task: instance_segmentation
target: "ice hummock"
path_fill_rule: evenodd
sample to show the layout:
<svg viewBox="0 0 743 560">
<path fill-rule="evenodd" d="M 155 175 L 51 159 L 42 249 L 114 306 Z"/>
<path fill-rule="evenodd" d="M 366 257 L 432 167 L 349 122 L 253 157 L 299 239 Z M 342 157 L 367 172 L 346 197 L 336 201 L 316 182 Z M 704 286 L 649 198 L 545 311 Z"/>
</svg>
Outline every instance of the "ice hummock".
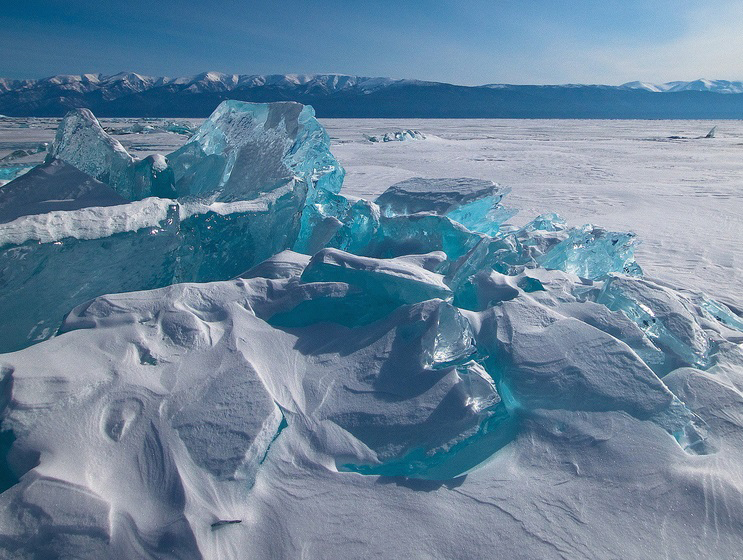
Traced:
<svg viewBox="0 0 743 560">
<path fill-rule="evenodd" d="M 60 124 L 47 160 L 57 159 L 65 162 L 96 179 L 109 185 L 122 196 L 130 200 L 137 200 L 151 196 L 172 197 L 175 193 L 172 173 L 167 170 L 167 161 L 161 155 L 140 160 L 130 155 L 120 142 L 108 135 L 90 110 L 86 109 L 76 109 L 67 114 Z"/>
<path fill-rule="evenodd" d="M 203 200 L 223 202 L 255 199 L 294 180 L 306 190 L 307 194 L 302 196 L 298 187 L 298 212 L 302 209 L 305 195 L 312 199 L 316 190 L 321 189 L 331 192 L 339 192 L 342 183 L 344 172 L 330 152 L 328 135 L 315 118 L 311 107 L 292 102 L 259 104 L 236 101 L 224 101 L 184 146 L 167 156 L 175 174 L 176 187 L 180 196 L 190 196 Z"/>
<path fill-rule="evenodd" d="M 156 288 L 177 282 L 221 280 L 231 278 L 270 256 L 293 246 L 298 238 L 304 206 L 321 192 L 339 191 L 344 171 L 329 152 L 329 139 L 310 108 L 294 103 L 263 104 L 224 102 L 183 148 L 168 156 L 152 155 L 139 161 L 129 155 L 119 142 L 107 135 L 89 110 L 73 110 L 61 123 L 47 162 L 24 177 L 5 185 L 0 196 L 0 211 L 6 223 L 0 225 L 0 272 L 3 290 L 0 294 L 0 308 L 4 316 L 0 350 L 11 351 L 52 336 L 70 307 L 102 294 Z M 175 198 L 177 189 L 183 196 Z"/>
</svg>

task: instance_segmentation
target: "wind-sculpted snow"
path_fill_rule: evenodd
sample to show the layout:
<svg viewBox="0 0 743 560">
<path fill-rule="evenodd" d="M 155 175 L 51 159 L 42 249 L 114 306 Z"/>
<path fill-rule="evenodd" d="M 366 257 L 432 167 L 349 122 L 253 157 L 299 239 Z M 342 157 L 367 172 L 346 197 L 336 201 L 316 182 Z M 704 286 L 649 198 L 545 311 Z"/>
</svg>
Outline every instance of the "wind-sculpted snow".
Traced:
<svg viewBox="0 0 743 560">
<path fill-rule="evenodd" d="M 591 226 L 571 227 L 556 214 L 543 214 L 518 229 L 504 222 L 501 200 L 508 190 L 489 182 L 466 179 L 419 179 L 399 184 L 373 202 L 341 194 L 342 171 L 328 150 L 327 137 L 308 111 L 295 104 L 264 105 L 224 104 L 185 147 L 168 158 L 181 199 L 121 200 L 112 188 L 57 159 L 13 183 L 0 203 L 0 212 L 12 212 L 0 230 L 8 246 L 3 254 L 3 339 L 22 347 L 30 336 L 50 337 L 61 314 L 68 312 L 55 337 L 0 358 L 4 492 L 0 496 L 0 556 L 107 558 L 478 558 L 494 554 L 510 558 L 735 558 L 742 548 L 743 322 L 735 311 L 703 294 L 683 293 L 644 276 L 633 255 L 635 236 Z M 85 179 L 55 200 L 55 176 L 78 175 Z"/>
</svg>

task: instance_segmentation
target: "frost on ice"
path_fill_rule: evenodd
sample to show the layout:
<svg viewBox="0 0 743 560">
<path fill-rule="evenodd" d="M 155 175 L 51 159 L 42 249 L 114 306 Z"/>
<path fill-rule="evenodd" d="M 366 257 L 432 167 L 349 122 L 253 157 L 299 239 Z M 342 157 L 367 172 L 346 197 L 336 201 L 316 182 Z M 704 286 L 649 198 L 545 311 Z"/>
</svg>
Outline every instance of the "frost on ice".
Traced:
<svg viewBox="0 0 743 560">
<path fill-rule="evenodd" d="M 0 500 L 0 550 L 7 555 L 142 558 L 304 557 L 353 557 L 356 550 L 415 555 L 421 542 L 404 540 L 436 524 L 423 556 L 451 557 L 453 542 L 463 558 L 501 547 L 512 557 L 607 556 L 607 542 L 621 543 L 627 558 L 672 551 L 675 557 L 696 557 L 698 542 L 721 558 L 738 553 L 742 515 L 729 473 L 740 464 L 743 427 L 743 322 L 734 311 L 702 294 L 685 294 L 645 277 L 633 257 L 635 236 L 591 226 L 571 227 L 556 215 L 545 213 L 518 229 L 505 224 L 510 214 L 500 203 L 508 190 L 488 181 L 468 179 L 415 179 L 394 185 L 374 202 L 343 196 L 343 172 L 329 150 L 329 139 L 308 108 L 291 102 L 265 105 L 226 101 L 183 147 L 171 155 L 134 162 L 84 111 L 67 116 L 49 161 L 0 189 L 3 343 L 8 350 L 51 339 L 0 358 L 7 471 Z M 132 199 L 131 184 L 173 187 L 178 197 Z M 655 521 L 662 518 L 675 537 L 659 541 Z M 710 518 L 715 518 L 715 542 L 704 541 Z M 711 485 L 726 498 L 710 500 L 704 489 Z M 142 182 L 130 183 L 132 170 L 144 169 Z M 397 536 L 389 547 L 378 538 L 389 531 Z M 640 544 L 625 543 L 630 530 Z"/>
</svg>

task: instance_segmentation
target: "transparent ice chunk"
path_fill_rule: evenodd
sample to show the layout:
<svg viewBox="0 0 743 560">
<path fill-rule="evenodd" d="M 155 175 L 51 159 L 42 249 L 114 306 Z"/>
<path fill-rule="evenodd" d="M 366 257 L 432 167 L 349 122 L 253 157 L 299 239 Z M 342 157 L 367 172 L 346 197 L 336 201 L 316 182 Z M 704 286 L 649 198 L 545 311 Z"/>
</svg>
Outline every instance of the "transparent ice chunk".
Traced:
<svg viewBox="0 0 743 560">
<path fill-rule="evenodd" d="M 311 107 L 292 102 L 283 102 L 264 104 L 229 100 L 222 103 L 183 147 L 167 156 L 174 171 L 177 190 L 180 196 L 190 196 L 204 200 L 226 202 L 258 198 L 293 179 L 304 186 L 309 202 L 314 202 L 314 192 L 320 188 L 336 194 L 341 188 L 344 172 L 329 150 L 329 137 L 317 120 Z M 301 211 L 305 202 L 304 196 L 297 196 L 297 208 Z"/>
<path fill-rule="evenodd" d="M 494 235 L 499 229 L 500 225 L 514 215 L 516 211 L 503 208 L 499 203 L 510 190 L 491 181 L 466 178 L 449 178 L 431 179 L 418 177 L 403 181 L 392 186 L 375 200 L 383 215 L 389 217 L 413 214 L 421 212 L 429 212 L 448 217 L 473 231 Z"/>
<path fill-rule="evenodd" d="M 610 232 L 602 228 L 590 225 L 586 225 L 569 231 L 568 237 L 553 247 L 547 252 L 536 259 L 537 263 L 544 268 L 561 270 L 575 274 L 581 277 L 594 280 L 602 278 L 611 273 L 641 274 L 639 267 L 634 260 L 634 247 L 637 242 L 634 233 L 626 233 Z"/>
<path fill-rule="evenodd" d="M 477 351 L 474 334 L 469 322 L 455 307 L 443 301 L 438 308 L 434 320 L 434 324 L 422 338 L 422 366 L 427 369 L 441 369 L 464 363 L 470 360 Z"/>
<path fill-rule="evenodd" d="M 718 321 L 730 328 L 743 332 L 743 320 L 725 305 L 710 298 L 702 294 L 696 298 L 697 301 L 701 308 Z"/>
</svg>

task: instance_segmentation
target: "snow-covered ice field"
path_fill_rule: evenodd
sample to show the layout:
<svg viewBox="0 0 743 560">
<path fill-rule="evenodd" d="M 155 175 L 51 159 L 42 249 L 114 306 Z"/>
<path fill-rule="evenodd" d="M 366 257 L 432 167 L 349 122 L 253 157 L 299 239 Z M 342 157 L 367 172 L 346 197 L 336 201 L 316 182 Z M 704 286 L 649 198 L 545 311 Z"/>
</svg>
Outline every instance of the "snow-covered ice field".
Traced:
<svg viewBox="0 0 743 560">
<path fill-rule="evenodd" d="M 203 203 L 204 234 L 176 254 L 191 269 L 202 265 L 201 245 L 220 263 L 257 249 L 212 242 L 262 238 L 249 227 L 221 230 L 221 216 L 251 225 L 256 216 L 279 216 L 264 229 L 276 238 L 301 213 L 287 205 L 308 191 L 300 172 L 325 180 L 328 213 L 311 223 L 307 255 L 285 250 L 235 279 L 108 295 L 79 305 L 66 316 L 59 335 L 0 357 L 3 427 L 17 437 L 8 461 L 23 478 L 0 495 L 0 558 L 347 559 L 508 559 L 743 558 L 743 330 L 740 317 L 704 298 L 685 297 L 647 278 L 692 291 L 701 290 L 739 311 L 743 308 L 740 236 L 743 231 L 743 123 L 678 121 L 370 120 L 322 120 L 332 139 L 331 150 L 347 172 L 341 195 L 375 198 L 393 184 L 415 176 L 488 178 L 513 188 L 502 203 L 520 211 L 510 222 L 521 227 L 541 213 L 558 212 L 573 226 L 591 222 L 614 231 L 633 230 L 643 240 L 636 255 L 646 278 L 621 262 L 574 247 L 566 250 L 595 266 L 630 275 L 575 274 L 545 265 L 500 273 L 486 263 L 493 254 L 508 265 L 508 241 L 481 236 L 463 252 L 476 235 L 438 214 L 384 213 L 376 206 L 336 195 L 338 172 L 328 161 L 325 135 L 311 136 L 313 166 L 293 166 L 290 181 L 268 181 L 271 202 L 228 214 L 231 200 Z M 121 229 L 85 242 L 85 215 L 106 222 L 107 208 L 86 208 L 69 225 L 81 238 L 29 237 L 9 250 L 11 265 L 32 270 L 76 254 L 81 289 L 89 261 L 115 274 L 164 257 L 137 251 L 192 215 L 182 208 L 135 232 Z M 279 120 L 245 103 L 191 142 L 212 145 L 227 130 L 220 152 L 243 162 L 228 173 L 251 176 L 244 159 L 275 162 L 264 153 L 296 146 L 280 136 L 317 123 L 278 103 Z M 56 119 L 0 120 L 0 157 L 54 138 Z M 188 141 L 185 135 L 157 133 L 113 135 L 135 156 L 171 152 Z M 518 235 L 532 253 L 569 234 L 548 220 Z M 54 154 L 78 162 L 77 139 L 106 152 L 92 117 Z M 193 145 L 170 155 L 171 161 L 209 177 L 223 177 Z M 406 128 L 421 130 L 428 139 L 373 144 L 363 137 Z M 44 214 L 16 219 L 5 228 L 56 233 L 53 220 Z M 599 231 L 593 246 L 619 252 L 628 238 Z M 127 213 L 168 199 L 147 198 L 111 207 L 123 223 Z M 456 192 L 446 194 L 449 215 L 471 220 Z M 264 119 L 254 137 L 239 114 L 255 110 Z M 380 238 L 378 253 L 401 242 L 394 259 L 362 253 Z M 328 226 L 343 249 L 314 247 Z M 130 127 L 136 120 L 101 120 L 107 129 Z M 55 268 L 43 278 L 64 285 L 64 269 Z M 41 151 L 18 159 L 32 164 L 44 159 Z M 321 202 L 302 208 L 312 218 Z M 717 137 L 701 139 L 715 123 Z"/>
</svg>

